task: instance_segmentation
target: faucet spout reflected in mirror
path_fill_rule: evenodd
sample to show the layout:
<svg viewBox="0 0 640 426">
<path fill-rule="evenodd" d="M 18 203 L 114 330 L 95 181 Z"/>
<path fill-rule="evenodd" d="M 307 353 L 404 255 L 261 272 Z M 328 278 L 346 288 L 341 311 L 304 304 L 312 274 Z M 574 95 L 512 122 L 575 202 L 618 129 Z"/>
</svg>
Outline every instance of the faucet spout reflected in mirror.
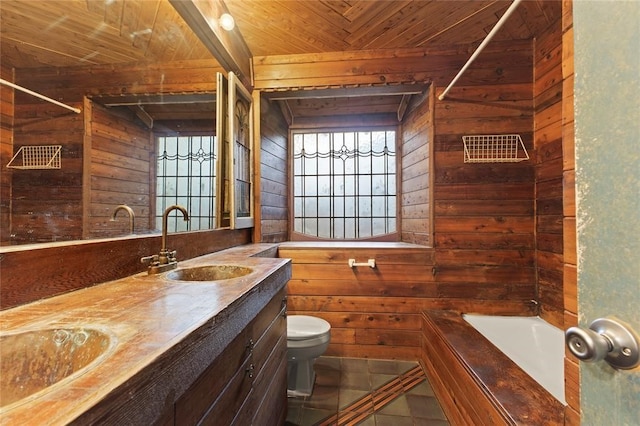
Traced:
<svg viewBox="0 0 640 426">
<path fill-rule="evenodd" d="M 140 258 L 142 263 L 149 262 L 148 273 L 153 274 L 164 272 L 176 268 L 177 264 L 176 255 L 176 251 L 167 250 L 166 242 L 168 230 L 168 218 L 170 211 L 177 210 L 181 212 L 185 221 L 189 221 L 189 216 L 187 211 L 184 207 L 177 205 L 170 206 L 164 211 L 162 219 L 162 246 L 159 254 Z"/>
<path fill-rule="evenodd" d="M 123 204 L 122 205 L 118 205 L 114 210 L 111 217 L 110 221 L 116 221 L 116 217 L 118 212 L 121 210 L 123 210 L 127 212 L 129 216 L 129 233 L 132 234 L 134 233 L 134 225 L 135 215 L 133 209 L 127 205 Z"/>
</svg>

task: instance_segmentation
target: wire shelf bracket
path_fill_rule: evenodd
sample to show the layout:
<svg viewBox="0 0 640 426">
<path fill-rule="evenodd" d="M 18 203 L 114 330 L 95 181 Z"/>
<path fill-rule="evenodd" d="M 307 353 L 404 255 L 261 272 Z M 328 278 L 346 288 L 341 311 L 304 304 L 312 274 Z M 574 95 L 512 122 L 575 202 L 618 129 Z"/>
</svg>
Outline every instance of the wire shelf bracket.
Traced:
<svg viewBox="0 0 640 426">
<path fill-rule="evenodd" d="M 524 161 L 529 159 L 529 155 L 519 134 L 506 134 L 502 135 L 470 135 L 462 137 L 464 146 L 464 163 L 503 163 Z"/>
<path fill-rule="evenodd" d="M 61 151 L 62 145 L 35 145 L 33 146 L 22 146 L 11 159 L 7 165 L 7 168 L 20 169 L 24 170 L 29 169 L 33 170 L 40 169 L 61 169 Z"/>
</svg>

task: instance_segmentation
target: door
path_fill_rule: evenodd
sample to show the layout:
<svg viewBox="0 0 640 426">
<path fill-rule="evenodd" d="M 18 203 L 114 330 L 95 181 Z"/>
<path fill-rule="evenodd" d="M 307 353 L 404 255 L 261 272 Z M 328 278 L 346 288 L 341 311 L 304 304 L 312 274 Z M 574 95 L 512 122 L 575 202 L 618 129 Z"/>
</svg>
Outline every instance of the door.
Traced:
<svg viewBox="0 0 640 426">
<path fill-rule="evenodd" d="M 627 323 L 636 333 L 640 333 L 640 25 L 640 1 L 613 2 L 573 1 L 575 88 L 575 127 L 578 278 L 578 308 L 580 325 L 585 328 L 593 319 L 612 315 Z M 581 397 L 582 425 L 637 425 L 640 421 L 640 367 L 633 370 L 616 370 L 602 362 L 581 364 Z"/>
</svg>

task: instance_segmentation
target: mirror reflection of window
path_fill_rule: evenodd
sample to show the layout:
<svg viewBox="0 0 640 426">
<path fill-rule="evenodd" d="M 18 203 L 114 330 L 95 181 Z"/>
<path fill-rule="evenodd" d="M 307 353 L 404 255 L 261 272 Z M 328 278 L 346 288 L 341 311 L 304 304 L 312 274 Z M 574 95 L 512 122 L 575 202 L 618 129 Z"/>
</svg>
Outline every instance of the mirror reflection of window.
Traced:
<svg viewBox="0 0 640 426">
<path fill-rule="evenodd" d="M 250 145 L 249 118 L 249 103 L 243 99 L 237 99 L 235 105 L 234 116 L 235 124 L 234 128 L 235 132 L 233 136 L 234 144 L 234 167 L 236 183 L 235 184 L 236 192 L 235 197 L 236 217 L 249 217 L 251 212 L 250 209 L 250 187 L 251 183 L 250 172 L 250 156 L 251 152 Z"/>
<path fill-rule="evenodd" d="M 190 221 L 185 221 L 178 215 L 170 215 L 168 219 L 168 231 L 173 232 L 202 230 L 215 228 L 216 200 L 215 194 L 216 170 L 216 138 L 212 135 L 199 135 L 197 136 L 163 136 L 157 137 L 158 149 L 157 170 L 156 205 L 156 225 L 157 229 L 162 229 L 162 215 L 166 208 L 175 204 L 185 207 L 189 213 Z"/>
</svg>

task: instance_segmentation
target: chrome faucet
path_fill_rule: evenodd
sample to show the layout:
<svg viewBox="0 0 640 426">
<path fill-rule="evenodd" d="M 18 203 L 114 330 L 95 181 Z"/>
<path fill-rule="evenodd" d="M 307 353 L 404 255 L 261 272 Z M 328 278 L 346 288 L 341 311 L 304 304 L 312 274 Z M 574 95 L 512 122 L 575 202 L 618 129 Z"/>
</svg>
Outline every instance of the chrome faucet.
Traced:
<svg viewBox="0 0 640 426">
<path fill-rule="evenodd" d="M 161 273 L 176 268 L 177 264 L 176 251 L 167 249 L 166 245 L 168 216 L 171 211 L 178 210 L 182 213 L 185 221 L 189 221 L 189 216 L 187 211 L 184 207 L 177 205 L 172 205 L 164 211 L 162 219 L 162 244 L 160 253 L 156 255 L 146 256 L 141 258 L 142 263 L 150 262 L 148 269 L 148 274 L 154 274 Z"/>
<path fill-rule="evenodd" d="M 123 204 L 124 205 L 119 205 L 115 208 L 113 212 L 110 220 L 112 221 L 116 221 L 116 218 L 117 214 L 120 210 L 124 210 L 128 213 L 129 217 L 129 230 L 130 234 L 134 234 L 134 221 L 135 215 L 133 209 L 127 205 Z"/>
</svg>

